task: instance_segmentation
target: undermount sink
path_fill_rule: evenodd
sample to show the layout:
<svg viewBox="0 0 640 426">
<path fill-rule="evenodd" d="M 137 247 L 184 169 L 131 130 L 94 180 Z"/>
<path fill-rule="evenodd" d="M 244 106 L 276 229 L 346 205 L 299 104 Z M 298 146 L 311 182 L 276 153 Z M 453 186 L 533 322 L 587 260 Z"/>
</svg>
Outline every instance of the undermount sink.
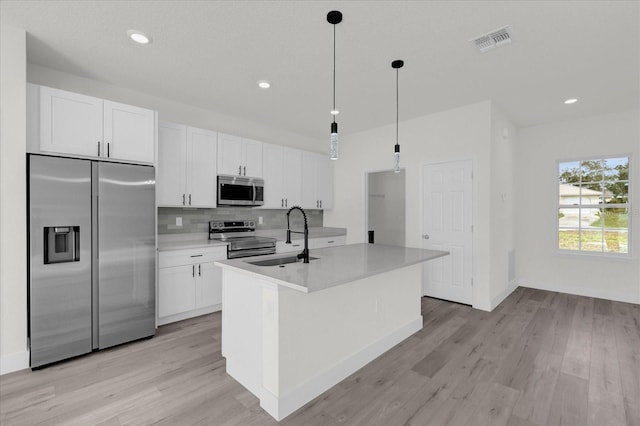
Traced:
<svg viewBox="0 0 640 426">
<path fill-rule="evenodd" d="M 264 260 L 250 261 L 244 261 L 247 263 L 257 266 L 283 266 L 287 264 L 298 263 L 302 263 L 303 260 L 297 258 L 297 255 L 284 257 Z M 309 261 L 317 259 L 316 257 L 309 257 Z"/>
</svg>

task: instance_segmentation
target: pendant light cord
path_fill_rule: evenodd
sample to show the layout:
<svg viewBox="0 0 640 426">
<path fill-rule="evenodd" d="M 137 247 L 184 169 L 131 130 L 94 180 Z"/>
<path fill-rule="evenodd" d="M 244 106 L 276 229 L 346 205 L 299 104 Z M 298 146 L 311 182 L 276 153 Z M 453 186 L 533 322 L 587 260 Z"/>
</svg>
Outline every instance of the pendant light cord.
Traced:
<svg viewBox="0 0 640 426">
<path fill-rule="evenodd" d="M 399 138 L 398 137 L 399 129 L 398 131 L 399 124 L 398 126 L 399 118 L 399 87 L 398 83 L 399 79 L 398 78 L 399 72 L 399 68 L 396 68 L 396 145 L 398 145 Z"/>
<path fill-rule="evenodd" d="M 333 111 L 337 110 L 336 109 L 335 104 L 335 89 L 336 83 L 335 85 L 336 77 L 336 65 L 335 67 L 336 61 L 336 26 L 337 25 L 333 24 Z M 333 114 L 333 122 L 335 122 L 335 114 Z"/>
</svg>

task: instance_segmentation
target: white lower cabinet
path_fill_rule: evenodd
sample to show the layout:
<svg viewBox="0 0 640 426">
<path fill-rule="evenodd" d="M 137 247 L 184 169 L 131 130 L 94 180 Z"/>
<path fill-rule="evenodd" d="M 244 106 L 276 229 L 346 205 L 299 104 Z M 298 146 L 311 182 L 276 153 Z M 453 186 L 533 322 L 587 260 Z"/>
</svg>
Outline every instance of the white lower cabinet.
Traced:
<svg viewBox="0 0 640 426">
<path fill-rule="evenodd" d="M 212 312 L 220 310 L 222 301 L 222 270 L 213 264 L 217 260 L 226 259 L 226 246 L 209 248 L 159 252 L 158 297 L 157 325 L 161 325 Z"/>
</svg>

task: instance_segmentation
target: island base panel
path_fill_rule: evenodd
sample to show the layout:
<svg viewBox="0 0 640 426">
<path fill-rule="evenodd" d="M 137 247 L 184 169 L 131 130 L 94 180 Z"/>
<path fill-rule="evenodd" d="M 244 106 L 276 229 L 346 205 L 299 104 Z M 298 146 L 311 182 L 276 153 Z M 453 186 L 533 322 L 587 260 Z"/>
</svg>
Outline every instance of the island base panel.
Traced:
<svg viewBox="0 0 640 426">
<path fill-rule="evenodd" d="M 227 360 L 227 372 L 260 399 L 262 408 L 279 421 L 423 327 L 420 308 L 422 272 L 422 265 L 417 264 L 316 292 L 306 293 L 287 288 L 242 272 L 229 269 L 223 270 L 223 306 L 222 339 L 223 353 Z"/>
</svg>

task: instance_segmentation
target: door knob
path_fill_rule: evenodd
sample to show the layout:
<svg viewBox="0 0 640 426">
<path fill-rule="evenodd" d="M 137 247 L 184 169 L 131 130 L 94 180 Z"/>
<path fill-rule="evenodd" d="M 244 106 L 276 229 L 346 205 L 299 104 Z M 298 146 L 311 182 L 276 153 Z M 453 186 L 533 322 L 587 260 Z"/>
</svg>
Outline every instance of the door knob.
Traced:
<svg viewBox="0 0 640 426">
<path fill-rule="evenodd" d="M 429 234 L 423 234 L 422 238 L 424 239 L 428 239 L 430 238 Z"/>
</svg>

